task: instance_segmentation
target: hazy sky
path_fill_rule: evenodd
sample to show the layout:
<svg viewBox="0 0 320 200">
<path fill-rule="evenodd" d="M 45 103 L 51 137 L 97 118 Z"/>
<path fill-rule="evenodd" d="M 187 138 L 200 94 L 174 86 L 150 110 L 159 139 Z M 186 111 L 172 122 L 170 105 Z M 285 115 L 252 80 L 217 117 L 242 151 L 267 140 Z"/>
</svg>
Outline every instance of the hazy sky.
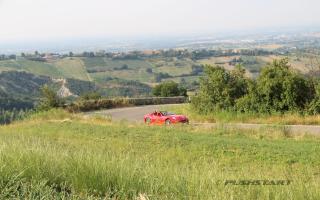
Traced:
<svg viewBox="0 0 320 200">
<path fill-rule="evenodd" d="M 320 0 L 0 0 L 0 42 L 8 41 L 37 39 L 51 39 L 99 36 L 99 37 L 110 36 L 150 36 L 169 35 L 190 34 L 213 33 L 219 31 L 241 30 L 271 27 L 279 27 L 284 26 L 288 27 L 305 25 L 310 26 L 316 26 L 320 25 Z"/>
</svg>

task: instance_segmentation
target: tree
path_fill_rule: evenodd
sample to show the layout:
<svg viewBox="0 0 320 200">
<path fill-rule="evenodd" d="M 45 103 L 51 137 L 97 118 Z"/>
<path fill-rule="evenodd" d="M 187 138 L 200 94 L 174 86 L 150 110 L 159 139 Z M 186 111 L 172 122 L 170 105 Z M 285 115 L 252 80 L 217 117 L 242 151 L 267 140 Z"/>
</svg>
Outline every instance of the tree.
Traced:
<svg viewBox="0 0 320 200">
<path fill-rule="evenodd" d="M 248 80 L 245 76 L 245 71 L 239 64 L 234 70 L 230 72 L 225 69 L 221 67 L 214 67 L 206 64 L 204 77 L 201 78 L 200 83 L 200 88 L 199 92 L 192 100 L 192 104 L 199 112 L 204 113 L 212 112 L 218 110 L 225 110 L 234 109 L 234 106 L 237 99 L 247 94 L 248 90 Z"/>
<path fill-rule="evenodd" d="M 311 106 L 310 110 L 317 110 L 317 102 L 313 101 L 315 94 L 315 89 L 313 81 L 291 70 L 287 59 L 280 60 L 276 60 L 271 64 L 263 68 L 260 75 L 256 81 L 251 81 L 248 94 L 237 100 L 237 110 L 243 112 L 255 112 L 266 113 L 279 112 L 283 113 L 289 111 L 297 111 L 302 112 Z M 310 105 L 311 100 L 313 103 Z"/>
<path fill-rule="evenodd" d="M 183 96 L 187 96 L 187 91 L 185 88 L 178 86 L 180 85 L 172 81 L 168 81 L 160 84 L 155 87 L 154 87 L 152 91 L 153 95 L 158 96 L 166 97 Z"/>
<path fill-rule="evenodd" d="M 288 63 L 288 59 L 283 59 L 281 60 L 276 60 L 270 65 L 262 69 L 261 74 L 257 80 L 257 91 L 259 92 L 260 100 L 261 100 L 260 104 L 265 110 L 265 112 L 270 112 L 274 111 L 279 112 L 302 110 L 305 108 L 314 97 L 315 92 L 312 82 L 301 75 L 291 70 Z"/>
<path fill-rule="evenodd" d="M 62 106 L 63 102 L 52 89 L 47 86 L 49 85 L 44 85 L 44 86 L 40 88 L 41 96 L 41 98 L 37 108 L 39 109 L 37 110 L 49 110 L 52 108 L 56 108 Z"/>
<path fill-rule="evenodd" d="M 295 72 L 291 69 L 288 63 L 288 59 L 280 59 L 282 60 L 277 60 L 262 69 L 261 73 L 257 80 L 250 80 L 245 77 L 245 70 L 239 65 L 234 68 L 230 73 L 223 68 L 206 66 L 205 74 L 200 83 L 200 91 L 192 100 L 192 104 L 199 112 L 206 113 L 218 110 L 231 110 L 243 112 L 258 112 L 265 113 L 294 111 L 303 112 L 309 108 L 309 112 L 316 113 L 320 111 L 319 102 L 314 98 L 316 94 L 313 80 Z"/>
</svg>

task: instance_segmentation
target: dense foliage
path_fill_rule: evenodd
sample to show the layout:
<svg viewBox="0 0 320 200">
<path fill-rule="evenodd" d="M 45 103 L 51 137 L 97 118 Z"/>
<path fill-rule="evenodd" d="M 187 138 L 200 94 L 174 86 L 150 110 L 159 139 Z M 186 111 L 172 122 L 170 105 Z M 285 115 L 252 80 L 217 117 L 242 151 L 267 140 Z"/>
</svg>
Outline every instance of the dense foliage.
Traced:
<svg viewBox="0 0 320 200">
<path fill-rule="evenodd" d="M 32 109 L 34 106 L 33 101 L 30 99 L 25 99 L 27 98 L 22 99 L 16 98 L 10 98 L 1 95 L 0 100 L 0 108 L 4 110 L 13 110 L 11 109 L 21 110 Z"/>
<path fill-rule="evenodd" d="M 20 110 L 12 109 L 14 110 L 5 110 L 1 109 L 0 112 L 0 124 L 8 124 L 16 120 L 20 120 L 24 118 L 28 115 L 29 112 L 28 111 Z"/>
<path fill-rule="evenodd" d="M 183 87 L 179 86 L 179 84 L 172 81 L 166 81 L 168 82 L 164 82 L 154 87 L 152 93 L 156 96 L 166 97 L 183 96 L 187 96 L 187 90 Z"/>
<path fill-rule="evenodd" d="M 60 98 L 58 96 L 55 91 L 51 89 L 48 85 L 43 85 L 45 86 L 41 87 L 41 97 L 40 101 L 38 105 L 38 110 L 49 110 L 53 108 L 57 108 L 62 106 L 63 104 L 63 100 Z"/>
<path fill-rule="evenodd" d="M 256 80 L 250 79 L 245 77 L 245 71 L 241 66 L 237 66 L 234 70 L 228 71 L 223 68 L 219 67 L 206 66 L 205 75 L 201 80 L 199 93 L 192 100 L 193 105 L 200 113 L 207 113 L 222 110 L 229 110 L 243 112 L 272 113 L 278 112 L 282 113 L 287 112 L 300 112 L 312 114 L 318 114 L 320 111 L 320 92 L 317 80 L 303 76 L 292 70 L 288 64 L 288 59 L 274 60 L 273 63 L 263 68 L 260 75 Z"/>
<path fill-rule="evenodd" d="M 236 101 L 238 99 L 246 94 L 247 94 L 249 82 L 245 77 L 245 70 L 241 66 L 237 66 L 233 71 L 229 72 L 221 67 L 217 67 L 205 66 L 205 75 L 200 81 L 200 90 L 197 96 L 192 99 L 193 105 L 201 112 L 211 112 L 217 110 L 223 110 L 232 108 Z"/>
</svg>

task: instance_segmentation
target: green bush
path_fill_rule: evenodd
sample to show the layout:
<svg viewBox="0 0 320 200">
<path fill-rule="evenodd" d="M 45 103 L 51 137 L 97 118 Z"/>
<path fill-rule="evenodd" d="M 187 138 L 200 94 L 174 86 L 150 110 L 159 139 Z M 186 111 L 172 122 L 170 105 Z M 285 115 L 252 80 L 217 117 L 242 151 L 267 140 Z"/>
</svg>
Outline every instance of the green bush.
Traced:
<svg viewBox="0 0 320 200">
<path fill-rule="evenodd" d="M 172 81 L 166 81 L 168 82 L 164 82 L 158 85 L 153 88 L 152 92 L 154 96 L 168 97 L 181 96 L 187 96 L 187 90 L 184 88 L 180 86 L 176 83 Z"/>
<path fill-rule="evenodd" d="M 267 109 L 259 102 L 263 102 L 262 101 L 256 86 L 256 82 L 253 80 L 249 80 L 248 83 L 248 93 L 242 97 L 236 100 L 236 102 L 235 106 L 236 106 L 235 110 L 237 111 L 249 113 L 259 112 L 263 112 Z"/>
<path fill-rule="evenodd" d="M 192 99 L 192 103 L 195 108 L 202 113 L 206 113 L 221 110 L 233 109 L 234 104 L 237 99 L 247 94 L 248 90 L 248 80 L 245 76 L 245 70 L 239 65 L 232 71 L 230 72 L 221 67 L 214 67 L 207 65 L 205 68 L 205 75 L 200 81 L 200 90 L 198 94 Z"/>
<path fill-rule="evenodd" d="M 310 103 L 308 107 L 307 113 L 311 115 L 315 115 L 320 113 L 320 84 L 319 79 L 317 84 L 315 84 L 315 97 Z"/>
<path fill-rule="evenodd" d="M 55 108 L 62 107 L 63 103 L 64 103 L 62 99 L 59 98 L 55 91 L 48 87 L 48 85 L 45 85 L 40 89 L 41 93 L 41 98 L 39 103 L 37 107 L 38 110 L 49 110 L 53 108 Z"/>
<path fill-rule="evenodd" d="M 86 93 L 81 96 L 80 95 L 81 100 L 97 100 L 102 98 L 102 95 L 100 93 L 96 92 L 90 92 Z"/>
<path fill-rule="evenodd" d="M 270 65 L 262 69 L 261 75 L 257 80 L 257 89 L 261 100 L 260 104 L 266 108 L 266 111 L 278 111 L 282 112 L 287 111 L 292 111 L 303 110 L 314 97 L 314 87 L 311 81 L 301 75 L 294 72 L 289 67 L 287 58 L 279 61 L 276 60 Z"/>
<path fill-rule="evenodd" d="M 0 109 L 0 125 L 3 124 L 9 124 L 14 121 L 18 120 L 22 120 L 23 119 L 31 113 L 31 110 L 16 110 L 18 109 L 6 110 Z"/>
<path fill-rule="evenodd" d="M 320 89 L 316 92 L 314 80 L 306 77 L 292 70 L 288 63 L 288 59 L 275 60 L 275 61 L 262 69 L 260 76 L 255 80 L 251 80 L 245 77 L 245 70 L 238 66 L 230 72 L 220 67 L 206 66 L 205 75 L 200 84 L 200 91 L 192 100 L 193 107 L 200 113 L 206 113 L 221 110 L 232 110 L 242 112 L 272 113 L 277 112 L 281 113 L 288 112 L 305 112 L 313 114 L 320 114 Z"/>
</svg>

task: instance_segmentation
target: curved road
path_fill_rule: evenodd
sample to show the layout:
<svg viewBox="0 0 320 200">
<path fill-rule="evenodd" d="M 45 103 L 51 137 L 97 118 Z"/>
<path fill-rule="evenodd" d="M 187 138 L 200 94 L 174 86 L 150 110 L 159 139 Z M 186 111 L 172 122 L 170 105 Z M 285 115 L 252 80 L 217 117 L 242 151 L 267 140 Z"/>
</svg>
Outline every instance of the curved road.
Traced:
<svg viewBox="0 0 320 200">
<path fill-rule="evenodd" d="M 132 107 L 124 108 L 120 108 L 105 110 L 96 111 L 92 112 L 85 113 L 86 116 L 95 115 L 110 116 L 113 120 L 122 121 L 120 120 L 125 120 L 131 122 L 143 122 L 143 118 L 145 114 L 148 114 L 153 112 L 154 111 L 158 110 L 162 110 L 163 107 L 169 105 L 150 105 L 146 106 Z M 173 105 L 182 105 L 180 104 L 171 104 L 168 106 Z"/>
<path fill-rule="evenodd" d="M 256 130 L 268 128 L 270 131 L 275 130 L 282 130 L 286 133 L 295 134 L 304 134 L 304 133 L 313 135 L 320 136 L 320 126 L 312 125 L 283 125 L 261 124 L 254 124 L 232 123 L 228 124 L 206 123 L 192 123 L 191 121 L 191 125 L 196 126 L 200 126 L 206 128 L 222 127 L 221 126 L 228 128 L 241 129 L 247 129 Z M 114 120 L 119 121 L 123 120 L 131 122 L 138 122 L 143 123 L 143 116 L 156 110 L 163 110 L 163 108 L 172 105 L 180 105 L 178 104 L 171 104 L 169 105 L 153 105 L 134 107 L 123 108 L 119 108 L 113 109 L 90 112 L 85 113 L 86 116 L 100 115 L 105 116 L 110 116 Z M 180 114 L 182 113 L 177 113 Z"/>
</svg>

